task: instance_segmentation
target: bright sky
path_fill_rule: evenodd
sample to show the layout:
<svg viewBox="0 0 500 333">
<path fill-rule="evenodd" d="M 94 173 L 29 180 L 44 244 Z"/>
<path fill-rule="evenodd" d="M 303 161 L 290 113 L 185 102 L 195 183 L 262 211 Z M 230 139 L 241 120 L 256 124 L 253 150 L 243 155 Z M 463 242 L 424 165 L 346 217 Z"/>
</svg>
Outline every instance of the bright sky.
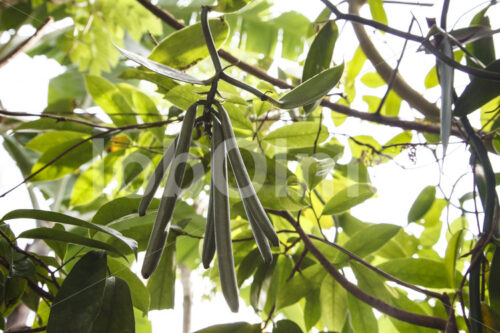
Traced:
<svg viewBox="0 0 500 333">
<path fill-rule="evenodd" d="M 468 161 L 469 154 L 462 145 L 450 144 L 444 166 L 442 174 L 427 149 L 417 149 L 417 164 L 411 163 L 406 153 L 396 158 L 396 162 L 406 167 L 403 169 L 395 163 L 389 163 L 371 169 L 372 180 L 378 191 L 378 196 L 352 211 L 353 215 L 365 221 L 406 225 L 408 210 L 418 194 L 425 186 L 438 184 L 439 180 L 448 196 L 454 181 L 461 175 L 469 171 Z M 64 68 L 52 60 L 41 57 L 30 58 L 21 54 L 16 59 L 0 70 L 0 100 L 6 110 L 15 111 L 41 112 L 47 101 L 48 80 L 64 71 Z M 210 290 L 211 284 L 206 280 L 201 278 L 201 271 L 193 273 L 192 287 L 194 292 L 192 329 L 196 330 L 217 323 L 240 321 L 258 322 L 260 320 L 251 309 L 243 306 L 238 314 L 231 313 L 220 294 L 210 301 L 200 298 Z M 423 78 L 434 63 L 433 57 L 423 57 L 421 53 L 415 53 L 418 45 L 412 44 L 408 48 L 401 70 L 403 76 L 412 78 L 418 89 L 423 91 Z M 169 332 L 182 332 L 182 289 L 178 279 L 176 289 L 176 310 L 154 311 L 150 313 L 155 332 L 161 332 L 168 324 Z M 275 15 L 293 9 L 313 20 L 324 7 L 319 0 L 277 0 L 275 8 Z M 3 192 L 23 179 L 14 163 L 1 146 L 0 157 L 2 163 L 0 175 L 0 191 Z M 460 26 L 466 26 L 475 11 L 470 10 L 479 4 L 484 4 L 489 1 L 452 1 L 448 21 L 450 26 L 458 20 Z M 338 22 L 342 37 L 338 40 L 334 58 L 336 62 L 349 61 L 345 57 L 352 53 L 357 46 L 353 44 L 352 30 L 349 24 Z M 347 121 L 341 128 L 334 128 L 328 111 L 324 114 L 331 133 L 355 135 L 373 133 L 373 125 L 353 119 Z M 21 187 L 8 195 L 0 204 L 0 216 L 13 209 L 32 207 L 25 188 Z M 385 44 L 384 53 L 388 62 L 394 64 L 399 56 L 402 41 L 378 33 L 373 35 L 375 40 Z M 406 31 L 410 18 L 401 14 L 401 9 L 407 10 L 406 6 L 385 5 L 390 25 Z M 424 17 L 438 17 L 441 9 L 441 1 L 434 1 L 438 4 L 432 8 L 413 6 L 412 11 L 421 24 L 425 24 Z M 386 126 L 382 128 L 373 135 L 383 143 L 400 131 Z M 469 179 L 459 183 L 457 191 L 463 193 L 473 187 Z M 386 88 L 362 90 L 360 85 L 357 93 L 367 93 L 381 96 Z M 426 96 L 431 100 L 438 101 L 439 89 L 426 92 Z M 491 18 L 500 17 L 500 5 L 489 12 Z M 411 118 L 407 105 L 403 105 L 401 117 Z M 18 232 L 31 225 L 27 222 L 20 227 L 14 226 L 14 231 Z M 366 110 L 365 103 L 359 103 L 352 106 L 360 110 Z M 38 194 L 42 208 L 48 208 L 48 203 Z M 449 223 L 458 215 L 456 211 L 450 210 Z M 493 28 L 499 28 L 500 20 L 492 19 Z M 346 138 L 339 135 L 338 139 L 343 143 L 347 143 Z M 495 157 L 493 161 L 495 165 L 499 166 L 500 159 Z M 372 71 L 368 66 L 363 69 L 362 74 Z M 458 74 L 456 79 L 464 81 L 465 76 Z M 496 39 L 497 50 L 500 50 L 498 37 Z M 443 243 L 437 249 L 443 251 Z M 28 28 L 25 35 L 32 33 Z M 415 143 L 422 139 L 414 138 Z M 418 227 L 413 231 L 419 233 Z"/>
</svg>

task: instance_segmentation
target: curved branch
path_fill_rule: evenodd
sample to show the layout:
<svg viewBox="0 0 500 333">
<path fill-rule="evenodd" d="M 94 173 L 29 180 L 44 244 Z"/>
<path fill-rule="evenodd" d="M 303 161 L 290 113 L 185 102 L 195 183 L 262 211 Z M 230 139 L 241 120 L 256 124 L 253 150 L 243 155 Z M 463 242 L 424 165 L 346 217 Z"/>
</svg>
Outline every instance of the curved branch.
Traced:
<svg viewBox="0 0 500 333">
<path fill-rule="evenodd" d="M 304 242 L 305 246 L 316 258 L 325 269 L 343 288 L 363 302 L 371 306 L 381 312 L 395 318 L 408 323 L 424 327 L 442 330 L 446 330 L 449 332 L 458 332 L 456 326 L 448 325 L 447 320 L 440 318 L 409 312 L 393 306 L 363 291 L 357 286 L 349 281 L 337 270 L 314 244 L 306 233 L 289 212 L 285 211 L 267 210 L 273 214 L 282 217 L 288 221 L 297 231 Z"/>
</svg>

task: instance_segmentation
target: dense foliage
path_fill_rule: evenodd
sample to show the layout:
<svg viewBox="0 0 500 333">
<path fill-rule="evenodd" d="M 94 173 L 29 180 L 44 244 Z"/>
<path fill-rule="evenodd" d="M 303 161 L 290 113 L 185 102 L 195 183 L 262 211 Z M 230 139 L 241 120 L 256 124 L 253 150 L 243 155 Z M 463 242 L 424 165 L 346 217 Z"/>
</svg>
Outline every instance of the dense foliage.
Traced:
<svg viewBox="0 0 500 333">
<path fill-rule="evenodd" d="M 262 318 L 262 323 L 235 323 L 209 327 L 200 332 L 357 332 L 500 331 L 500 257 L 495 170 L 489 159 L 499 151 L 500 60 L 496 58 L 488 12 L 497 2 L 477 6 L 469 26 L 447 28 L 448 1 L 444 1 L 438 25 L 430 23 L 426 37 L 415 33 L 412 20 L 408 33 L 390 27 L 382 0 L 348 1 L 345 8 L 324 0 L 325 7 L 314 22 L 294 10 L 273 17 L 267 0 L 174 1 L 120 0 L 71 1 L 11 0 L 0 3 L 0 29 L 6 42 L 0 45 L 0 67 L 20 53 L 51 58 L 65 66 L 65 72 L 49 81 L 48 104 L 40 115 L 1 109 L 0 128 L 4 146 L 25 178 L 20 185 L 1 194 L 2 205 L 8 204 L 11 191 L 30 191 L 34 206 L 8 212 L 0 222 L 0 328 L 14 331 L 83 332 L 152 332 L 147 311 L 173 308 L 178 265 L 208 268 L 204 274 L 225 297 L 231 310 L 236 311 L 241 298 Z M 470 160 L 456 162 L 470 165 L 471 172 L 453 181 L 473 179 L 474 186 L 461 194 L 423 181 L 417 198 L 401 198 L 413 202 L 408 213 L 407 227 L 358 219 L 350 212 L 377 194 L 370 172 L 407 154 L 414 161 L 421 149 L 430 150 L 439 165 L 452 143 L 470 149 Z M 425 89 L 439 91 L 439 103 L 430 102 L 397 72 L 408 42 L 422 46 L 422 57 L 436 58 L 435 66 L 426 68 Z M 376 29 L 404 43 L 394 70 L 379 53 L 365 29 Z M 342 54 L 339 25 L 350 21 L 361 46 L 352 54 Z M 372 132 L 361 135 L 339 135 L 352 118 L 362 120 Z M 35 313 L 34 320 L 21 329 L 14 315 L 23 306 Z M 36 220 L 37 226 L 14 235 L 10 226 L 23 219 Z M 27 24 L 39 30 L 25 41 L 18 41 L 17 32 Z M 376 133 L 390 127 L 399 131 L 389 141 L 379 142 Z M 35 190 L 51 203 L 51 210 L 38 209 Z M 138 257 L 143 260 L 142 279 L 130 269 Z M 300 67 L 301 76 L 285 68 L 283 59 Z M 457 72 L 468 73 L 468 83 L 456 85 Z M 34 240 L 25 250 L 18 246 L 18 239 Z M 449 209 L 460 213 L 456 221 L 447 220 Z M 362 18 L 359 13 L 366 3 L 370 19 Z M 377 88 L 377 97 L 364 92 Z M 336 53 L 345 63 L 333 61 Z M 47 26 L 58 27 L 47 34 Z"/>
</svg>

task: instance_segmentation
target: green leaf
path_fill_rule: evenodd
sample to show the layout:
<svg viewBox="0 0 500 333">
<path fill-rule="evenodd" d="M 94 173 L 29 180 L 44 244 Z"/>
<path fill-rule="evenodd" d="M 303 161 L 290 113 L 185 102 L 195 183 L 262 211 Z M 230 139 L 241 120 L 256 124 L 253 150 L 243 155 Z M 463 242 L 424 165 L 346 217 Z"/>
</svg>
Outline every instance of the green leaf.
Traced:
<svg viewBox="0 0 500 333">
<path fill-rule="evenodd" d="M 370 10 L 372 17 L 374 20 L 384 24 L 387 25 L 388 23 L 387 17 L 385 11 L 383 7 L 383 1 L 381 0 L 368 0 L 368 5 L 369 3 Z"/>
<path fill-rule="evenodd" d="M 487 65 L 491 63 L 496 59 L 493 38 L 492 36 L 485 36 L 480 39 L 470 43 L 466 46 L 469 51 L 478 59 L 484 64 Z M 470 27 L 475 27 L 479 26 L 486 27 L 491 29 L 490 19 L 486 14 L 487 10 L 491 7 L 491 4 L 476 14 L 470 23 Z M 476 66 L 478 65 L 468 59 L 467 64 L 470 66 Z"/>
<path fill-rule="evenodd" d="M 106 281 L 106 256 L 105 252 L 91 251 L 81 258 L 74 266 L 70 273 L 66 278 L 60 288 L 52 305 L 47 326 L 47 331 L 56 333 L 61 332 L 87 333 L 98 315 L 101 307 Z"/>
<path fill-rule="evenodd" d="M 118 198 L 108 202 L 100 207 L 95 214 L 92 219 L 93 224 L 105 225 L 121 217 L 131 214 L 137 213 L 139 204 L 142 198 L 138 196 L 131 196 L 129 197 L 124 197 Z M 158 207 L 158 203 L 156 206 L 149 208 L 153 209 Z M 155 202 L 153 199 L 153 203 Z"/>
<path fill-rule="evenodd" d="M 21 238 L 37 239 L 58 241 L 90 247 L 110 251 L 122 255 L 125 259 L 125 254 L 121 253 L 118 249 L 106 243 L 96 240 L 79 235 L 74 233 L 56 229 L 42 227 L 38 228 L 30 229 L 21 233 L 18 237 Z"/>
<path fill-rule="evenodd" d="M 108 154 L 102 159 L 100 159 L 93 164 L 86 170 L 79 175 L 76 181 L 71 194 L 70 205 L 75 206 L 84 205 L 90 203 L 103 194 L 103 190 L 111 181 L 115 175 L 115 168 L 119 160 L 125 152 L 123 151 L 116 151 Z"/>
<path fill-rule="evenodd" d="M 210 55 L 206 46 L 201 27 L 201 23 L 196 23 L 173 33 L 169 35 L 158 44 L 153 50 L 149 57 L 153 61 L 181 70 L 189 68 Z M 221 47 L 229 34 L 229 26 L 222 16 L 220 18 L 208 20 L 211 32 L 216 48 Z"/>
<path fill-rule="evenodd" d="M 304 313 L 304 320 L 306 327 L 307 332 L 320 320 L 321 316 L 320 292 L 320 289 L 313 290 L 313 292 L 306 296 L 306 303 Z"/>
<path fill-rule="evenodd" d="M 110 273 L 114 276 L 124 280 L 130 288 L 130 292 L 132 300 L 134 307 L 140 310 L 144 313 L 147 313 L 149 309 L 150 299 L 149 291 L 138 277 L 138 276 L 131 271 L 128 267 L 119 260 L 111 258 L 108 258 L 108 266 Z"/>
<path fill-rule="evenodd" d="M 446 269 L 444 262 L 425 258 L 403 258 L 399 259 L 396 259 L 385 262 L 377 266 L 378 268 L 404 281 L 425 287 L 434 288 L 450 288 L 451 284 L 448 280 Z"/>
<path fill-rule="evenodd" d="M 305 81 L 317 74 L 329 68 L 332 60 L 332 57 L 335 44 L 338 37 L 338 29 L 336 23 L 333 21 L 328 21 L 319 31 L 311 45 L 305 61 L 302 76 L 302 81 Z M 304 106 L 304 111 L 306 114 L 315 109 L 319 104 L 317 100 L 315 103 Z"/>
<path fill-rule="evenodd" d="M 15 308 L 20 301 L 25 289 L 27 285 L 27 279 L 23 278 L 14 277 L 6 276 L 5 278 L 4 293 L 2 301 L 3 301 L 2 307 L 0 309 L 2 312 L 2 316 L 7 317 Z"/>
<path fill-rule="evenodd" d="M 485 103 L 498 96 L 498 91 L 500 91 L 500 81 L 489 80 L 477 77 L 474 77 L 457 100 L 455 102 L 455 107 L 453 115 L 457 117 L 465 116 L 466 115 L 481 107 Z M 495 72 L 500 72 L 500 58 L 486 67 L 485 70 Z"/>
<path fill-rule="evenodd" d="M 123 126 L 137 123 L 136 115 L 135 112 L 122 93 L 117 87 L 107 80 L 101 77 L 92 75 L 85 75 L 85 81 L 87 90 L 96 104 L 108 115 L 116 126 Z"/>
<path fill-rule="evenodd" d="M 351 319 L 351 324 L 354 332 L 359 333 L 378 333 L 378 327 L 377 320 L 374 315 L 371 307 L 359 300 L 354 296 L 349 293 L 347 294 L 348 306 Z"/>
<path fill-rule="evenodd" d="M 326 140 L 329 136 L 327 127 L 322 124 L 320 129 L 319 123 L 313 122 L 294 122 L 294 123 L 280 127 L 266 135 L 263 139 L 266 141 L 277 146 L 293 148 L 302 147 L 312 147 L 316 141 L 316 137 L 318 136 L 318 131 L 321 130 L 317 142 L 318 145 Z"/>
<path fill-rule="evenodd" d="M 94 321 L 90 332 L 97 333 L 131 333 L 135 332 L 135 322 L 132 301 L 129 287 L 125 281 L 118 277 L 112 276 L 105 279 L 105 284 L 104 293 L 102 299 L 102 305 L 99 313 L 96 319 Z"/>
<path fill-rule="evenodd" d="M 490 276 L 489 274 L 488 288 L 490 305 L 493 311 L 498 315 L 500 315 L 500 284 L 497 282 L 500 281 L 500 247 L 496 246 L 492 261 L 491 260 Z"/>
<path fill-rule="evenodd" d="M 252 276 L 255 271 L 259 265 L 263 263 L 263 261 L 258 259 L 262 258 L 261 257 L 258 249 L 254 249 L 247 254 L 243 259 L 240 264 L 238 268 L 237 275 L 237 281 L 238 287 L 242 287 L 241 286 L 245 280 Z"/>
<path fill-rule="evenodd" d="M 212 6 L 212 10 L 225 13 L 229 13 L 237 11 L 246 6 L 251 0 L 218 0 L 216 5 Z"/>
<path fill-rule="evenodd" d="M 386 82 L 382 79 L 378 73 L 374 72 L 369 72 L 371 73 L 367 73 L 361 77 L 361 82 L 370 88 L 377 88 L 386 85 Z"/>
<path fill-rule="evenodd" d="M 430 209 L 433 204 L 435 199 L 436 189 L 434 186 L 428 186 L 423 189 L 414 202 L 408 214 L 408 222 L 415 222 L 420 220 Z"/>
<path fill-rule="evenodd" d="M 291 280 L 287 281 L 278 294 L 276 306 L 276 310 L 278 310 L 293 304 L 297 302 L 308 294 L 314 289 L 316 285 L 320 283 L 326 274 L 322 266 L 317 263 L 302 270 L 302 274 L 295 274 Z"/>
<path fill-rule="evenodd" d="M 463 243 L 464 233 L 464 228 L 453 235 L 448 242 L 448 245 L 446 250 L 445 255 L 444 261 L 449 283 L 454 287 L 455 278 L 456 272 L 456 264 L 459 257 L 461 248 Z"/>
<path fill-rule="evenodd" d="M 286 319 L 281 319 L 283 320 L 279 320 L 276 324 L 276 326 L 273 330 L 272 333 L 301 333 L 303 332 L 301 328 L 294 322 L 290 320 Z"/>
<path fill-rule="evenodd" d="M 3 141 L 3 146 L 5 149 L 16 163 L 17 166 L 20 170 L 23 176 L 24 177 L 28 176 L 31 172 L 33 164 L 27 152 L 15 139 L 11 137 L 6 135 L 2 135 Z"/>
<path fill-rule="evenodd" d="M 354 234 L 343 246 L 346 249 L 362 258 L 363 258 L 381 248 L 398 233 L 402 229 L 398 226 L 390 224 L 374 224 L 363 229 Z M 337 263 L 341 263 L 349 258 L 346 254 L 339 252 L 335 252 L 338 253 L 334 261 Z"/>
<path fill-rule="evenodd" d="M 48 104 L 47 110 L 53 111 L 51 110 L 57 111 L 55 108 L 63 105 L 67 105 L 68 109 L 72 108 L 76 105 L 80 106 L 85 97 L 86 93 L 83 77 L 81 73 L 75 69 L 71 69 L 58 76 L 57 76 L 49 80 L 47 106 Z"/>
<path fill-rule="evenodd" d="M 306 182 L 308 188 L 311 190 L 315 187 L 324 179 L 329 175 L 331 171 L 334 167 L 335 163 L 333 159 L 326 159 L 320 160 L 313 157 L 306 157 L 301 161 L 300 166 L 302 170 L 303 176 Z"/>
<path fill-rule="evenodd" d="M 154 122 L 158 122 L 164 119 L 163 118 L 153 101 L 150 97 L 138 90 L 133 92 L 133 101 L 136 108 L 140 116 L 144 123 Z M 153 127 L 149 129 L 151 133 L 155 135 L 158 140 L 158 142 L 162 143 L 164 138 L 165 129 L 164 125 L 160 127 Z"/>
<path fill-rule="evenodd" d="M 175 292 L 176 266 L 176 236 L 175 232 L 170 232 L 168 235 L 165 247 L 162 254 L 160 261 L 157 268 L 148 280 L 147 286 L 150 296 L 150 310 L 170 309 L 174 308 Z"/>
<path fill-rule="evenodd" d="M 93 158 L 93 144 L 89 141 L 79 144 L 84 140 L 80 139 L 70 139 L 57 146 L 52 147 L 43 153 L 32 168 L 31 173 L 36 172 L 50 163 L 50 166 L 47 167 L 33 178 L 32 181 L 45 181 L 58 179 L 70 173 L 71 173 L 79 167 Z M 57 158 L 58 158 L 55 162 L 51 162 Z M 64 154 L 61 158 L 60 156 Z"/>
<path fill-rule="evenodd" d="M 363 184 L 355 184 L 343 189 L 339 192 L 334 195 L 326 204 L 322 211 L 322 215 L 329 215 L 342 213 L 372 197 L 376 192 L 376 188 L 369 184 Z"/>
<path fill-rule="evenodd" d="M 273 260 L 273 264 L 269 265 L 264 264 L 259 266 L 253 278 L 250 291 L 250 303 L 256 312 L 263 310 L 265 305 L 273 278 L 273 274 L 276 264 L 276 260 Z"/>
<path fill-rule="evenodd" d="M 261 333 L 260 324 L 253 325 L 245 322 L 235 322 L 237 323 L 232 323 L 215 325 L 199 330 L 193 333 Z"/>
<path fill-rule="evenodd" d="M 43 154 L 52 148 L 56 147 L 69 141 L 80 141 L 90 136 L 82 132 L 64 131 L 49 131 L 51 132 L 42 133 L 38 135 L 28 142 L 25 147 L 36 151 Z"/>
<path fill-rule="evenodd" d="M 329 331 L 341 331 L 345 321 L 347 312 L 347 293 L 345 289 L 339 285 L 335 279 L 329 275 L 327 275 L 321 284 L 320 293 L 321 317 L 322 321 Z"/>
<path fill-rule="evenodd" d="M 312 103 L 326 95 L 339 81 L 342 75 L 345 66 L 342 63 L 341 65 L 325 70 L 302 83 L 282 97 L 278 102 L 280 108 L 285 109 L 291 109 Z"/>
<path fill-rule="evenodd" d="M 6 214 L 1 220 L 4 221 L 15 219 L 27 218 L 53 222 L 77 226 L 105 233 L 119 240 L 135 253 L 137 250 L 137 243 L 135 240 L 125 237 L 119 232 L 113 229 L 87 222 L 83 220 L 60 213 L 33 209 L 21 209 L 12 211 Z M 25 233 L 30 231 L 28 229 Z"/>
<path fill-rule="evenodd" d="M 206 83 L 195 78 L 188 74 L 171 67 L 149 59 L 143 57 L 130 51 L 122 49 L 115 45 L 122 55 L 154 72 L 169 78 L 180 81 L 195 84 L 202 85 Z"/>
</svg>

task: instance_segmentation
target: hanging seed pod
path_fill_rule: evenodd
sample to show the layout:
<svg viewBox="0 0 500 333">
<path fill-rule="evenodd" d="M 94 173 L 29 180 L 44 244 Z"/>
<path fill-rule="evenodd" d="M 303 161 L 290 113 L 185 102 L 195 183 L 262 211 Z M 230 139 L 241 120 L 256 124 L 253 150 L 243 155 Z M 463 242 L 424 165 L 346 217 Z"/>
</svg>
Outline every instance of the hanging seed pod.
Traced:
<svg viewBox="0 0 500 333">
<path fill-rule="evenodd" d="M 176 137 L 172 143 L 168 147 L 159 163 L 156 167 L 148 182 L 145 192 L 140 202 L 138 210 L 139 216 L 145 216 L 146 211 L 150 204 L 164 176 L 174 157 L 177 145 L 178 137 Z"/>
<path fill-rule="evenodd" d="M 204 237 L 203 241 L 202 258 L 202 262 L 205 269 L 208 269 L 213 258 L 215 253 L 216 248 L 215 239 L 214 222 L 213 191 L 213 187 L 214 188 L 212 179 L 211 179 L 208 209 Z M 214 151 L 212 144 L 212 152 Z"/>
<path fill-rule="evenodd" d="M 175 155 L 170 172 L 168 176 L 154 225 L 149 240 L 142 268 L 141 273 L 144 278 L 148 278 L 154 271 L 161 257 L 168 233 L 170 227 L 170 223 L 177 198 L 179 194 L 184 176 L 188 152 L 191 142 L 191 138 L 195 120 L 198 103 L 195 103 L 188 108 L 184 118 L 177 145 Z"/>
<path fill-rule="evenodd" d="M 214 128 L 213 135 L 214 149 L 212 152 L 212 176 L 213 182 L 211 192 L 213 192 L 214 224 L 215 238 L 220 280 L 223 294 L 232 312 L 237 312 L 239 305 L 238 292 L 232 247 L 231 231 L 229 209 L 228 185 L 227 174 L 226 151 L 221 127 L 217 119 L 213 117 Z"/>
<path fill-rule="evenodd" d="M 250 210 L 246 206 L 243 200 L 243 204 L 255 239 L 260 253 L 262 257 L 265 264 L 271 264 L 273 260 L 273 256 L 268 240 L 263 232 L 260 228 L 255 221 L 255 218 L 251 214 Z"/>
<path fill-rule="evenodd" d="M 249 176 L 238 148 L 230 120 L 227 112 L 219 102 L 214 102 L 218 110 L 224 136 L 228 145 L 228 155 L 231 165 L 234 174 L 239 188 L 242 199 L 246 208 L 250 213 L 249 215 L 253 217 L 256 224 L 270 241 L 275 246 L 279 246 L 279 239 L 267 215 L 258 198 Z"/>
</svg>

